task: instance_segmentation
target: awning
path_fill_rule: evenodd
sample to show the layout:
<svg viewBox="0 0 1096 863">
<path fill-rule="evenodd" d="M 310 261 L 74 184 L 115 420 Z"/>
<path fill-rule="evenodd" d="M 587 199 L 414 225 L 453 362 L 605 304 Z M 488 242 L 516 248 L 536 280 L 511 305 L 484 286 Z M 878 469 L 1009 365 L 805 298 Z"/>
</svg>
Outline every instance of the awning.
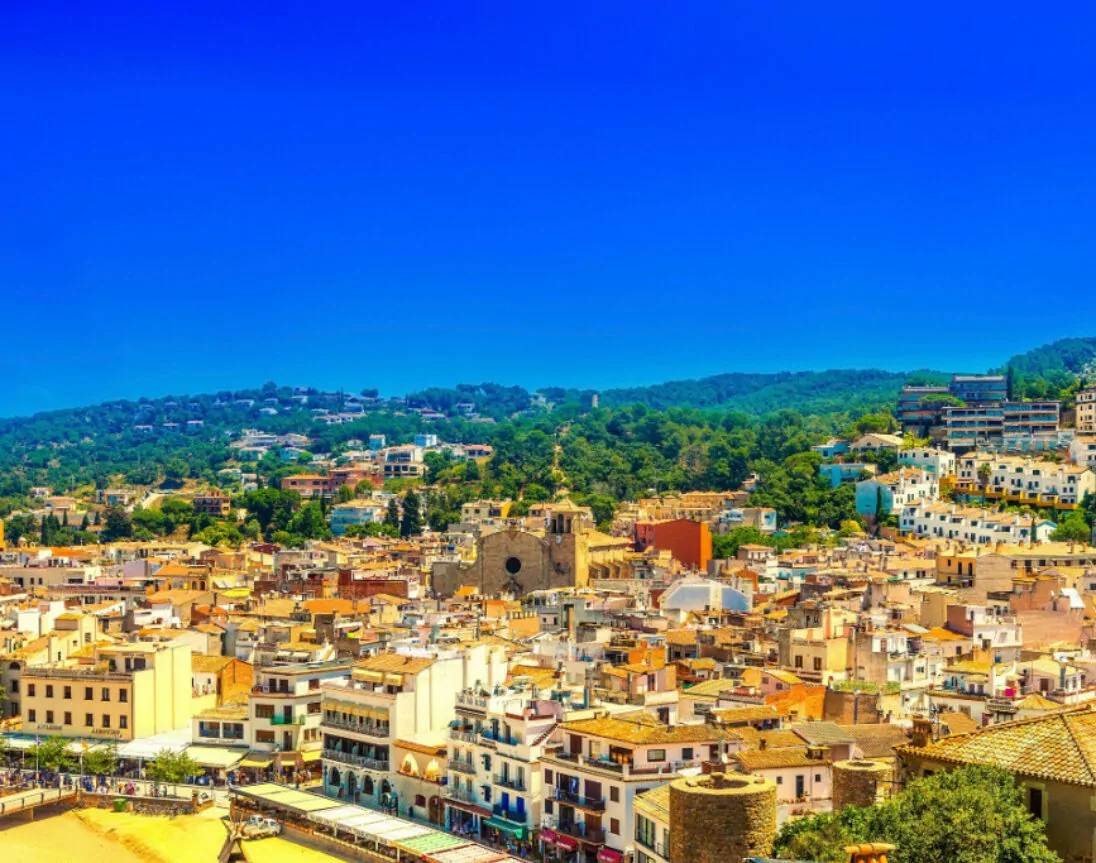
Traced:
<svg viewBox="0 0 1096 863">
<path fill-rule="evenodd" d="M 383 673 L 376 671 L 363 670 L 354 672 L 354 677 L 367 682 L 378 683 L 383 682 L 384 677 Z"/>
<path fill-rule="evenodd" d="M 188 728 L 143 738 L 138 738 L 118 745 L 118 754 L 120 758 L 137 759 L 153 759 L 165 749 L 175 754 L 180 753 L 190 745 L 192 731 Z"/>
<path fill-rule="evenodd" d="M 251 752 L 246 755 L 238 766 L 244 767 L 257 768 L 267 768 L 272 764 L 274 759 L 273 754 Z"/>
<path fill-rule="evenodd" d="M 247 754 L 247 749 L 231 748 L 225 748 L 201 745 L 188 747 L 185 754 L 201 766 L 225 769 L 230 769 L 239 763 Z"/>
<path fill-rule="evenodd" d="M 542 843 L 549 845 L 555 845 L 559 835 L 552 830 L 544 827 L 539 834 L 539 838 Z"/>
<path fill-rule="evenodd" d="M 572 837 L 560 834 L 557 834 L 555 844 L 560 848 L 567 851 L 574 851 L 578 849 L 579 845 L 578 840 Z"/>
<path fill-rule="evenodd" d="M 597 854 L 597 860 L 601 863 L 622 863 L 623 856 L 621 852 L 608 848 L 602 847 Z"/>
<path fill-rule="evenodd" d="M 322 754 L 322 750 L 313 750 L 309 751 L 301 752 L 301 760 L 306 763 L 320 761 Z"/>
<path fill-rule="evenodd" d="M 495 817 L 490 817 L 482 820 L 482 824 L 496 829 L 509 834 L 520 840 L 524 839 L 527 833 L 527 829 L 525 825 L 515 824 L 504 819 Z"/>
</svg>

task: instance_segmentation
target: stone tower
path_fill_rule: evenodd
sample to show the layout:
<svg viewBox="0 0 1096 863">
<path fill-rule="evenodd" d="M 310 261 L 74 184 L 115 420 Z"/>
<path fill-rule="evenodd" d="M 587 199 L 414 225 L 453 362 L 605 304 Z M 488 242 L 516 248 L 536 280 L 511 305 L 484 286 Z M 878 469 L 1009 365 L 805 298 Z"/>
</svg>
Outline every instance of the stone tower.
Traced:
<svg viewBox="0 0 1096 863">
<path fill-rule="evenodd" d="M 777 789 L 773 780 L 748 775 L 714 773 L 674 780 L 670 786 L 670 863 L 741 863 L 749 857 L 769 857 L 776 833 Z"/>
<path fill-rule="evenodd" d="M 549 546 L 550 581 L 553 587 L 587 587 L 589 580 L 588 538 L 586 534 L 586 512 L 567 499 L 554 505 L 549 516 L 546 536 Z"/>
<path fill-rule="evenodd" d="M 893 777 L 893 767 L 886 763 L 867 760 L 847 760 L 834 763 L 832 768 L 833 780 L 833 810 L 837 812 L 849 805 L 861 807 L 869 807 L 883 800 L 889 793 Z"/>
</svg>

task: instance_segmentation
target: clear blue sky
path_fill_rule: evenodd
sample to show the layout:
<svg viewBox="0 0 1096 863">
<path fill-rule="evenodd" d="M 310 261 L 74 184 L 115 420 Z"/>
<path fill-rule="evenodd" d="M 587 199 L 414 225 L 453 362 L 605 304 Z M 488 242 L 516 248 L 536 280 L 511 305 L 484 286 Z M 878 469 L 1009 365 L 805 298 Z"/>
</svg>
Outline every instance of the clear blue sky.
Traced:
<svg viewBox="0 0 1096 863">
<path fill-rule="evenodd" d="M 391 391 L 468 381 L 608 387 L 728 371 L 868 366 L 983 369 L 1021 350 L 1067 335 L 1096 335 L 1094 13 L 1092 4 L 966 3 L 494 3 L 58 3 L 11 0 L 1 28 L 0 275 L 5 323 L 0 416 L 121 397 L 216 390 L 275 381 Z"/>
</svg>

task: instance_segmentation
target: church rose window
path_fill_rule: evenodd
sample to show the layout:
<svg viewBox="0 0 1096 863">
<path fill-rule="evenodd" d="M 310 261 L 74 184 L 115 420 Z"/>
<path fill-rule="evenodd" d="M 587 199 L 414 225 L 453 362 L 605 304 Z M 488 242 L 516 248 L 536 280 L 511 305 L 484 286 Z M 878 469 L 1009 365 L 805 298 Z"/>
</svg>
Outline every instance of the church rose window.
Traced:
<svg viewBox="0 0 1096 863">
<path fill-rule="evenodd" d="M 521 571 L 522 566 L 521 561 L 515 557 L 509 557 L 505 563 L 505 568 L 509 574 L 514 575 Z"/>
</svg>

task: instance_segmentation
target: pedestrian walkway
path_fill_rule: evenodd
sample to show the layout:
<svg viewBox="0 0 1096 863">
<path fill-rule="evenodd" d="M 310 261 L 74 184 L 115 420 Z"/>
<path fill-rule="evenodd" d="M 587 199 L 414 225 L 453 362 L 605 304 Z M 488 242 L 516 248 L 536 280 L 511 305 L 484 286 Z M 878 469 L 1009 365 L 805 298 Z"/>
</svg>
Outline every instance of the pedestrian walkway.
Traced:
<svg viewBox="0 0 1096 863">
<path fill-rule="evenodd" d="M 31 789 L 19 792 L 0 799 L 0 818 L 15 813 L 29 811 L 41 806 L 54 804 L 76 798 L 76 788 L 72 787 Z"/>
</svg>

